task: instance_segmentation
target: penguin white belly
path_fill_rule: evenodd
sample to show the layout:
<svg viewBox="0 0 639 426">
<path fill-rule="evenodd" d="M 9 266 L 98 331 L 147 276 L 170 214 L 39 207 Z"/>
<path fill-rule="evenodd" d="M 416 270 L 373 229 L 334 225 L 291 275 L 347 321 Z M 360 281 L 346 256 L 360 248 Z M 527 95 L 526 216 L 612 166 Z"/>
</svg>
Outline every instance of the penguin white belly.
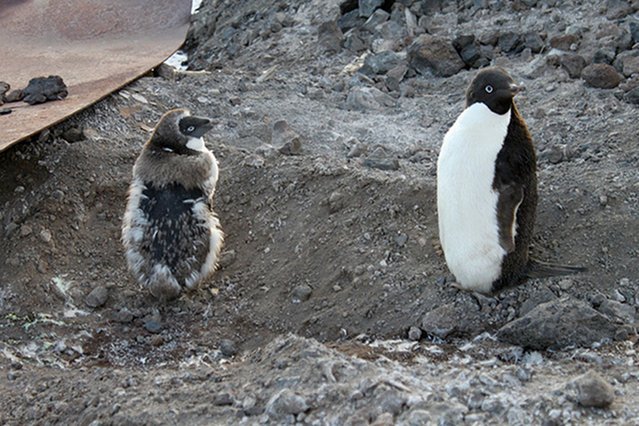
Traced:
<svg viewBox="0 0 639 426">
<path fill-rule="evenodd" d="M 498 193 L 493 189 L 496 158 L 503 145 L 510 119 L 510 111 L 504 115 L 494 114 L 484 103 L 476 103 L 465 109 L 445 136 L 438 160 L 437 181 L 437 196 L 440 239 L 447 264 L 461 286 L 467 290 L 490 292 L 493 282 L 500 277 L 502 260 L 506 253 L 500 243 L 497 216 Z"/>
</svg>

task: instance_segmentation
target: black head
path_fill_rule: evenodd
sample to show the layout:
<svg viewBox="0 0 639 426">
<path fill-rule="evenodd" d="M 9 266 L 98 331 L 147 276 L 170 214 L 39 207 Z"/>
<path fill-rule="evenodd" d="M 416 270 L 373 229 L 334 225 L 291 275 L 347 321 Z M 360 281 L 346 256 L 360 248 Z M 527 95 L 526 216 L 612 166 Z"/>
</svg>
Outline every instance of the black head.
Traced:
<svg viewBox="0 0 639 426">
<path fill-rule="evenodd" d="M 524 88 L 516 84 L 506 71 L 502 68 L 498 67 L 490 67 L 479 72 L 475 77 L 466 92 L 466 106 L 468 107 L 475 103 L 481 102 L 488 106 L 490 110 L 500 115 L 508 112 L 511 108 L 513 104 L 513 97 Z"/>
<path fill-rule="evenodd" d="M 149 148 L 155 151 L 159 151 L 181 155 L 198 155 L 201 151 L 192 148 L 198 146 L 192 142 L 198 139 L 213 127 L 210 119 L 201 117 L 191 116 L 189 111 L 185 109 L 174 109 L 164 114 L 160 119 L 148 143 Z"/>
</svg>

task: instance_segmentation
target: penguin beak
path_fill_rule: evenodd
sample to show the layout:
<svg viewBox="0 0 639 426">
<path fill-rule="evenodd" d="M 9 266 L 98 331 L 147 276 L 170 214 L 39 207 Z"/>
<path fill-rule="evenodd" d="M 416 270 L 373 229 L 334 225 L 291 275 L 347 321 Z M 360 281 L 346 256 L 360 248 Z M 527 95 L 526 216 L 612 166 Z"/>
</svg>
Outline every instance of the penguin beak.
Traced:
<svg viewBox="0 0 639 426">
<path fill-rule="evenodd" d="M 213 123 L 211 119 L 204 117 L 197 117 L 193 116 L 192 118 L 196 125 L 196 131 L 191 135 L 198 138 L 202 136 L 207 132 L 212 129 Z"/>
<path fill-rule="evenodd" d="M 519 93 L 525 90 L 525 87 L 523 83 L 519 83 L 519 84 L 512 83 L 510 86 L 510 88 L 512 96 L 514 96 Z"/>
</svg>

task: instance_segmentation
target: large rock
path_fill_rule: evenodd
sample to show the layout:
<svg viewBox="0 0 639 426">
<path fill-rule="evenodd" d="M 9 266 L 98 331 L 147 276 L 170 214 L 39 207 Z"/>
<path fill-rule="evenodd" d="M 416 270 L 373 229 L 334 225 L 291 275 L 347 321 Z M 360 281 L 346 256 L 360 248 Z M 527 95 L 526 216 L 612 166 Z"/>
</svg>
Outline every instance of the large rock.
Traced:
<svg viewBox="0 0 639 426">
<path fill-rule="evenodd" d="M 446 77 L 454 75 L 464 68 L 464 63 L 452 44 L 445 38 L 424 34 L 415 39 L 408 49 L 408 55 L 410 66 L 416 71 L 421 74 L 431 74 Z"/>
<path fill-rule="evenodd" d="M 599 63 L 597 64 L 592 64 L 587 66 L 582 70 L 581 75 L 582 79 L 590 86 L 596 88 L 609 89 L 617 87 L 620 83 L 622 79 L 621 75 L 617 72 L 613 66 L 606 64 Z"/>
<path fill-rule="evenodd" d="M 558 349 L 569 346 L 587 346 L 606 338 L 613 338 L 618 327 L 608 318 L 595 310 L 585 302 L 570 298 L 564 298 L 539 305 L 524 316 L 509 323 L 498 330 L 497 337 L 501 340 L 516 345 L 535 350 Z"/>
</svg>

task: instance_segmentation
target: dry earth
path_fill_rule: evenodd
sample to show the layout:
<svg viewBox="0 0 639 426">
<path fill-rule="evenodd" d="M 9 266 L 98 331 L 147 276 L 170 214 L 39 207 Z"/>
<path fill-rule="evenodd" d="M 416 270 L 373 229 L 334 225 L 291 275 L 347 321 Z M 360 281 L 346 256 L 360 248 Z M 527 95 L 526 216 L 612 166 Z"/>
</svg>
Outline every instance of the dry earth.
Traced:
<svg viewBox="0 0 639 426">
<path fill-rule="evenodd" d="M 632 91 L 638 86 L 637 2 L 609 1 L 599 5 L 549 1 L 483 2 L 377 1 L 379 24 L 362 30 L 366 19 L 358 19 L 349 33 L 343 14 L 359 13 L 356 1 L 204 1 L 187 44 L 194 72 L 176 73 L 163 67 L 36 138 L 0 153 L 2 248 L 0 252 L 0 424 L 486 424 L 638 424 L 636 309 L 639 303 L 639 124 Z M 463 108 L 464 90 L 476 70 L 467 65 L 446 77 L 422 70 L 406 52 L 426 32 L 452 46 L 459 35 L 474 34 L 483 59 L 505 67 L 528 88 L 517 101 L 539 151 L 540 202 L 533 253 L 541 259 L 588 266 L 587 274 L 532 281 L 490 299 L 456 291 L 438 249 L 435 195 L 436 158 L 443 135 Z M 132 164 L 158 117 L 172 107 L 186 107 L 217 122 L 206 142 L 221 164 L 215 207 L 227 236 L 221 269 L 198 291 L 167 305 L 159 304 L 137 287 L 126 269 L 119 233 Z M 587 66 L 607 55 L 617 70 L 618 86 L 604 90 L 587 83 Z M 392 70 L 356 72 L 383 52 L 394 51 Z M 508 36 L 530 33 L 540 37 L 507 51 Z M 283 119 L 289 128 L 282 133 L 274 124 Z"/>
</svg>

